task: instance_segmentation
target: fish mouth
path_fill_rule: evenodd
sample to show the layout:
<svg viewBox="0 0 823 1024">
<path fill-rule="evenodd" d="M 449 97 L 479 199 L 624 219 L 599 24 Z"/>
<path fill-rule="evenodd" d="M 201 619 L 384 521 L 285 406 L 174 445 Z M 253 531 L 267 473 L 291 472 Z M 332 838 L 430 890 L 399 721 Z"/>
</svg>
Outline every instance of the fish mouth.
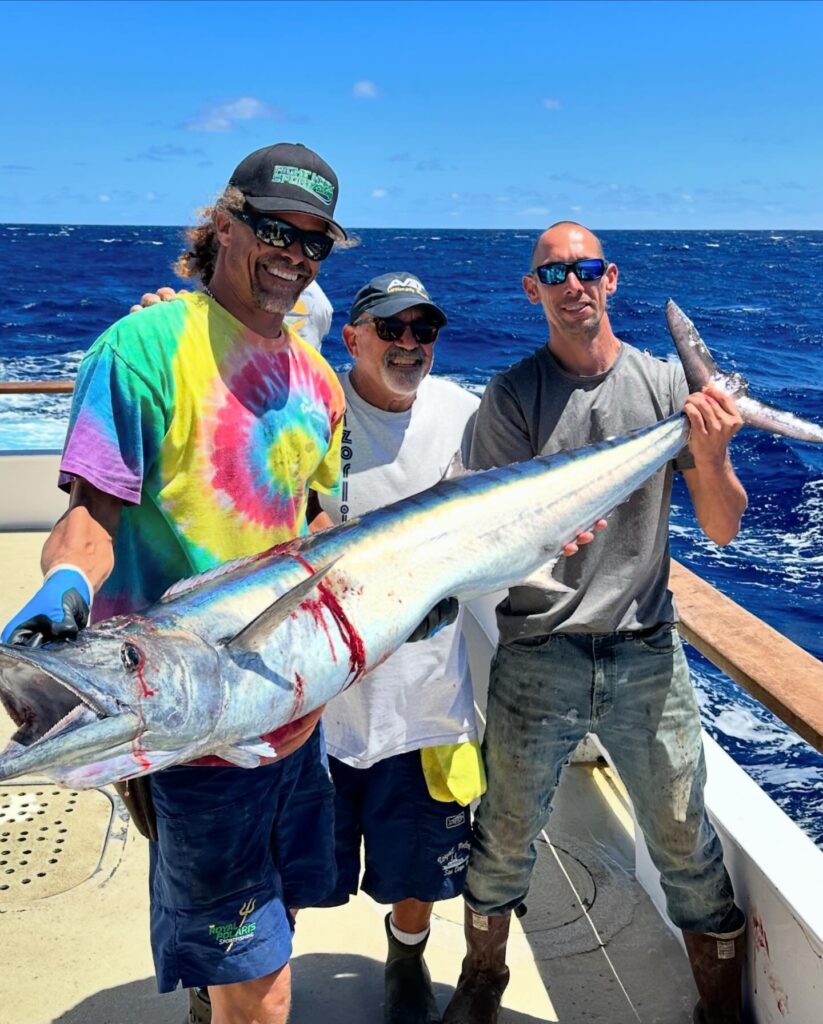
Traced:
<svg viewBox="0 0 823 1024">
<path fill-rule="evenodd" d="M 82 690 L 71 678 L 71 665 L 56 652 L 67 645 L 60 644 L 34 648 L 0 646 L 0 701 L 17 728 L 5 750 L 0 753 L 0 778 L 44 769 L 58 761 L 67 762 L 101 741 L 103 732 L 111 742 L 116 735 L 134 734 L 134 715 L 117 714 L 111 700 L 101 695 L 99 700 L 90 695 L 85 682 Z"/>
</svg>

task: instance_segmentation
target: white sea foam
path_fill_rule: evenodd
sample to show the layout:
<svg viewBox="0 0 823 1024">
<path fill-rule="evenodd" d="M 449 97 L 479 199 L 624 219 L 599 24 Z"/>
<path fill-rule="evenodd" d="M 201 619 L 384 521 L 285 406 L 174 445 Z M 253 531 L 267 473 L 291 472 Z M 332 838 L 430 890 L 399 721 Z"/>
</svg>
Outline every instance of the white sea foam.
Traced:
<svg viewBox="0 0 823 1024">
<path fill-rule="evenodd" d="M 784 730 L 760 721 L 750 710 L 739 708 L 721 710 L 713 720 L 714 726 L 729 737 L 760 745 L 769 745 L 772 750 L 786 750 L 804 741 L 786 727 Z"/>
</svg>

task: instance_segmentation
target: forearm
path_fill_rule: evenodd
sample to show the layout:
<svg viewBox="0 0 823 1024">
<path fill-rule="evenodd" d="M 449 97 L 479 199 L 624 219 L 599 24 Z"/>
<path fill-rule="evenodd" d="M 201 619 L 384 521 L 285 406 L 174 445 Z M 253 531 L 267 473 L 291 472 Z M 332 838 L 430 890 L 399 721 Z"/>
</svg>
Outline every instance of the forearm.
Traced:
<svg viewBox="0 0 823 1024">
<path fill-rule="evenodd" d="M 76 480 L 73 486 L 69 509 L 54 527 L 44 546 L 41 557 L 41 568 L 45 575 L 57 565 L 72 565 L 77 567 L 87 578 L 95 593 L 110 574 L 114 565 L 114 541 L 118 527 L 121 504 L 119 500 L 96 490 L 83 480 Z"/>
<path fill-rule="evenodd" d="M 742 516 L 747 506 L 747 495 L 733 468 L 727 455 L 721 462 L 698 465 L 684 473 L 699 524 L 705 535 L 721 547 L 731 542 L 738 533 Z"/>
</svg>

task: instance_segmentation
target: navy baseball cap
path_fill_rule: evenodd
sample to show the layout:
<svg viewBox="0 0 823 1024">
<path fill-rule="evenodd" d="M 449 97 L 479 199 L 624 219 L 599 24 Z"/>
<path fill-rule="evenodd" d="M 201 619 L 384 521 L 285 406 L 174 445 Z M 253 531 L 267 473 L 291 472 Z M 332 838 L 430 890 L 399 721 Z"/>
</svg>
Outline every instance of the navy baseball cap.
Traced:
<svg viewBox="0 0 823 1024">
<path fill-rule="evenodd" d="M 281 143 L 254 151 L 240 162 L 228 182 L 243 193 L 249 206 L 262 213 L 293 212 L 309 214 L 325 221 L 329 228 L 328 234 L 339 242 L 348 238 L 343 228 L 332 219 L 338 195 L 338 179 L 331 167 L 315 152 L 301 144 Z"/>
<path fill-rule="evenodd" d="M 441 308 L 433 302 L 419 278 L 407 272 L 400 271 L 386 273 L 372 279 L 369 283 L 359 290 L 354 299 L 349 322 L 353 324 L 365 313 L 381 318 L 393 316 L 407 309 L 418 306 L 425 307 L 431 315 L 433 321 L 440 327 L 447 325 L 447 317 Z"/>
</svg>

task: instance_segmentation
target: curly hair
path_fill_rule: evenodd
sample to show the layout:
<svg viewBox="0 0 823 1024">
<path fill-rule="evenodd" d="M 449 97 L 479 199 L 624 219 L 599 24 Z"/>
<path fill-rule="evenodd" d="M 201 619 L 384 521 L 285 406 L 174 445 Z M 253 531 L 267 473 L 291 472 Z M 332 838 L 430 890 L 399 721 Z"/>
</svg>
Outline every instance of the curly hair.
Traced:
<svg viewBox="0 0 823 1024">
<path fill-rule="evenodd" d="M 245 197 L 241 191 L 230 184 L 211 206 L 206 207 L 199 211 L 200 222 L 185 232 L 184 238 L 189 247 L 179 257 L 173 267 L 174 272 L 181 278 L 198 278 L 204 286 L 208 287 L 213 275 L 219 248 L 217 240 L 214 219 L 218 211 L 233 213 L 242 209 L 245 203 Z"/>
</svg>

